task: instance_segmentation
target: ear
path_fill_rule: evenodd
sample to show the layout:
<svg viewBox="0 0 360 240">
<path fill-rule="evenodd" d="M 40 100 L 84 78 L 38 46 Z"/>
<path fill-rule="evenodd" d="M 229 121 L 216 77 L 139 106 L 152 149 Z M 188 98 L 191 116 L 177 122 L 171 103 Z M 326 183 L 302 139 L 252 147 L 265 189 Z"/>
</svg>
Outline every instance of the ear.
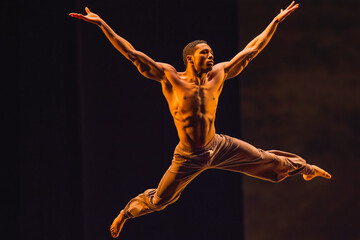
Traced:
<svg viewBox="0 0 360 240">
<path fill-rule="evenodd" d="M 187 55 L 186 58 L 187 62 L 193 64 L 193 56 L 191 55 Z"/>
</svg>

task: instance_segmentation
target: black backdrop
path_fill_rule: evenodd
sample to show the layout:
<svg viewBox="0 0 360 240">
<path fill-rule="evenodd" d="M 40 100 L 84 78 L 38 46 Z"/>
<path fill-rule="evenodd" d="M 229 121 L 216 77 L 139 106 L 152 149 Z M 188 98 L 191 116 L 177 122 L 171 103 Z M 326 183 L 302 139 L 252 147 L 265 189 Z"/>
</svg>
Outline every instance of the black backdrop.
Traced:
<svg viewBox="0 0 360 240">
<path fill-rule="evenodd" d="M 177 143 L 176 132 L 158 83 L 143 78 L 129 62 L 115 51 L 96 26 L 68 17 L 68 12 L 84 12 L 85 5 L 104 18 L 118 33 L 126 38 L 138 49 L 145 52 L 158 61 L 168 62 L 183 71 L 181 49 L 186 43 L 195 39 L 206 39 L 213 48 L 216 62 L 227 60 L 261 31 L 276 13 L 277 9 L 286 6 L 287 1 L 269 2 L 265 1 L 227 1 L 220 3 L 213 1 L 138 1 L 32 1 L 18 0 L 5 2 L 3 6 L 1 39 L 3 54 L 5 108 L 10 123 L 4 126 L 8 144 L 5 148 L 11 154 L 1 160 L 2 172 L 3 218 L 6 223 L 2 234 L 9 239 L 109 239 L 109 227 L 114 217 L 129 199 L 149 187 L 154 187 L 170 163 L 173 149 Z M 333 182 L 316 181 L 307 187 L 298 188 L 303 182 L 293 179 L 279 185 L 271 185 L 246 178 L 246 210 L 245 219 L 247 236 L 259 239 L 303 238 L 302 234 L 295 234 L 291 229 L 305 233 L 307 239 L 339 239 L 344 233 L 347 239 L 357 239 L 357 215 L 359 204 L 356 197 L 358 179 L 351 170 L 358 169 L 358 146 L 359 92 L 357 60 L 359 33 L 354 11 L 358 6 L 357 1 L 330 1 L 305 2 L 289 22 L 283 25 L 269 46 L 244 73 L 241 78 L 248 81 L 241 87 L 246 90 L 243 103 L 246 140 L 260 147 L 280 147 L 310 156 L 315 152 L 315 160 L 334 174 Z M 139 218 L 127 223 L 122 234 L 123 239 L 242 239 L 244 234 L 243 220 L 241 175 L 218 171 L 210 171 L 204 173 L 187 188 L 178 202 L 164 211 Z M 235 80 L 227 82 L 220 100 L 216 126 L 218 132 L 240 137 L 240 111 L 239 81 Z M 313 121 L 305 122 L 290 111 L 284 118 L 276 113 L 281 109 L 292 109 L 294 97 L 280 98 L 295 87 L 308 87 L 288 84 L 287 75 L 302 72 L 319 77 L 315 90 L 302 96 L 313 100 L 300 102 Z M 308 194 L 319 193 L 310 204 L 288 189 L 301 189 L 302 197 L 311 199 Z M 314 119 L 311 113 L 314 104 L 323 110 Z M 305 210 L 317 213 L 310 222 Z M 308 80 L 302 76 L 298 79 L 311 84 L 316 80 Z M 282 126 L 288 126 L 297 133 L 295 139 L 289 129 Z M 313 123 L 317 123 L 308 130 L 301 128 Z M 285 89 L 274 87 L 277 80 Z M 324 100 L 321 105 L 317 104 L 317 96 Z M 275 128 L 268 125 L 280 119 Z M 281 63 L 275 62 L 280 50 Z M 292 212 L 304 212 L 300 218 Z M 271 226 L 275 218 L 281 221 Z M 328 85 L 329 74 L 334 75 Z M 256 80 L 263 78 L 272 82 Z M 300 121 L 300 127 L 293 122 Z M 323 67 L 329 71 L 318 70 Z"/>
<path fill-rule="evenodd" d="M 219 5 L 214 1 L 175 1 L 170 4 L 165 1 L 120 2 L 116 1 L 86 1 L 30 2 L 20 1 L 21 9 L 14 13 L 17 17 L 17 28 L 12 37 L 16 39 L 20 68 L 16 68 L 19 75 L 18 94 L 19 104 L 17 114 L 19 122 L 18 149 L 19 161 L 12 163 L 17 170 L 15 175 L 11 174 L 15 181 L 8 189 L 14 194 L 8 201 L 14 205 L 17 212 L 13 218 L 13 226 L 22 225 L 20 229 L 8 230 L 21 239 L 100 239 L 109 238 L 109 227 L 113 219 L 129 200 L 146 189 L 155 187 L 171 161 L 173 150 L 177 143 L 176 132 L 166 102 L 161 93 L 160 84 L 142 77 L 133 66 L 110 45 L 97 26 L 68 17 L 68 12 L 84 12 L 85 5 L 101 16 L 121 35 L 126 38 L 138 49 L 145 52 L 157 61 L 167 62 L 184 71 L 181 50 L 189 42 L 196 39 L 206 39 L 215 51 L 217 61 L 227 60 L 237 52 L 236 1 L 232 0 Z M 208 171 L 190 185 L 176 205 L 168 207 L 165 213 L 157 213 L 128 222 L 122 233 L 124 239 L 144 239 L 150 236 L 159 239 L 203 239 L 214 239 L 235 237 L 242 238 L 243 232 L 242 218 L 241 175 Z M 240 133 L 238 103 L 238 81 L 233 81 L 225 87 L 219 106 L 217 129 L 239 137 Z M 14 216 L 13 209 L 8 209 L 8 217 Z"/>
</svg>

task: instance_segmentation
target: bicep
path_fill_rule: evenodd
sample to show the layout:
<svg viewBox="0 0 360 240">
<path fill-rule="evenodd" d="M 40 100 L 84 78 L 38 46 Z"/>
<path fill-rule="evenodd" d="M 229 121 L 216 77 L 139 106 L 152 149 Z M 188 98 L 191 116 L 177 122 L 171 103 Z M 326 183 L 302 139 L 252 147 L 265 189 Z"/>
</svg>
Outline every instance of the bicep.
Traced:
<svg viewBox="0 0 360 240">
<path fill-rule="evenodd" d="M 237 76 L 258 53 L 257 49 L 251 48 L 246 48 L 240 52 L 232 59 L 224 64 L 225 79 L 229 79 Z"/>
<path fill-rule="evenodd" d="M 144 76 L 150 79 L 157 81 L 161 81 L 164 77 L 164 67 L 162 63 L 155 62 L 154 60 L 145 54 L 139 51 L 133 50 L 128 53 L 129 59 L 137 68 L 140 73 Z"/>
</svg>

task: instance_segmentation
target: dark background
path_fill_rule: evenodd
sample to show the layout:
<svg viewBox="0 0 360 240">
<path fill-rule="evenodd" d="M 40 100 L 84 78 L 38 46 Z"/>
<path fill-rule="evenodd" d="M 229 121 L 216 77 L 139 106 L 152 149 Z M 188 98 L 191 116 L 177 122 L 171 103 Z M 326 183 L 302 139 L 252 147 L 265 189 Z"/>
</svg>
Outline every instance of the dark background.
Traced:
<svg viewBox="0 0 360 240">
<path fill-rule="evenodd" d="M 359 227 L 359 178 L 356 171 L 360 168 L 359 160 L 360 146 L 359 128 L 360 92 L 359 84 L 360 76 L 358 55 L 360 51 L 359 43 L 360 37 L 359 21 L 355 9 L 359 9 L 359 1 L 301 1 L 299 9 L 282 24 L 269 45 L 241 75 L 242 136 L 244 140 L 264 149 L 278 149 L 295 153 L 303 157 L 309 162 L 325 169 L 333 175 L 331 182 L 325 179 L 315 179 L 309 182 L 304 182 L 301 177 L 290 178 L 279 184 L 272 184 L 252 178 L 244 177 L 244 215 L 246 238 L 251 240 L 282 239 L 360 239 Z M 242 1 L 242 5 L 248 9 L 248 19 L 240 15 L 240 19 L 248 23 L 239 27 L 242 34 L 261 28 L 264 23 L 261 19 L 270 19 L 275 3 L 263 0 L 261 6 L 248 7 L 252 1 Z M 276 6 L 281 7 L 281 1 L 277 1 Z M 239 37 L 240 41 L 246 37 Z"/>
<path fill-rule="evenodd" d="M 281 8 L 285 8 L 290 1 L 272 1 L 228 0 L 221 3 L 217 1 L 65 1 L 17 1 L 4 2 L 5 10 L 1 17 L 3 25 L 1 36 L 4 59 L 4 82 L 6 113 L 10 120 L 4 131 L 9 135 L 6 147 L 11 157 L 2 158 L 3 218 L 6 224 L 2 234 L 10 239 L 110 239 L 109 227 L 113 219 L 131 198 L 148 188 L 155 187 L 170 163 L 173 150 L 177 143 L 176 132 L 159 84 L 141 76 L 133 66 L 112 47 L 97 26 L 68 17 L 69 12 L 84 12 L 85 5 L 105 19 L 116 32 L 127 39 L 138 49 L 153 57 L 156 61 L 167 62 L 183 72 L 181 49 L 193 39 L 206 39 L 213 48 L 216 62 L 228 60 L 264 29 Z M 359 208 L 358 198 L 359 114 L 359 22 L 355 15 L 359 4 L 355 1 L 319 1 L 300 1 L 300 8 L 280 25 L 269 45 L 247 68 L 238 78 L 228 81 L 221 96 L 217 116 L 217 131 L 243 139 L 262 149 L 280 149 L 298 154 L 329 171 L 334 176 L 331 181 L 319 178 L 307 183 L 299 177 L 290 178 L 279 184 L 274 184 L 228 172 L 216 171 L 205 172 L 186 189 L 179 201 L 162 212 L 152 214 L 127 222 L 121 235 L 122 239 L 315 239 L 360 239 L 357 231 Z"/>
</svg>

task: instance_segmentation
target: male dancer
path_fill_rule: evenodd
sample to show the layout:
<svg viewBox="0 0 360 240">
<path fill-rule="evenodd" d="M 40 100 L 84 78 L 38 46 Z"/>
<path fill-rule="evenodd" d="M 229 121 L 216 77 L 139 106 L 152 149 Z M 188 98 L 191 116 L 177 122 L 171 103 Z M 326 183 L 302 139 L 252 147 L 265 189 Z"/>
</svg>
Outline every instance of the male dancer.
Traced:
<svg viewBox="0 0 360 240">
<path fill-rule="evenodd" d="M 223 135 L 216 134 L 214 123 L 218 100 L 225 80 L 233 78 L 239 74 L 256 55 L 267 45 L 280 22 L 298 8 L 298 4 L 292 2 L 289 7 L 279 13 L 262 33 L 253 40 L 230 61 L 214 65 L 214 57 L 211 48 L 205 41 L 199 40 L 190 43 L 184 48 L 183 59 L 186 66 L 185 72 L 177 72 L 175 68 L 168 64 L 156 62 L 148 56 L 137 50 L 127 41 L 118 35 L 97 15 L 86 8 L 87 16 L 71 12 L 70 16 L 84 20 L 99 26 L 112 44 L 118 50 L 137 67 L 140 73 L 146 77 L 161 83 L 163 93 L 168 103 L 170 111 L 173 117 L 180 141 L 174 152 L 174 157 L 171 165 L 164 175 L 156 189 L 149 189 L 131 200 L 115 219 L 110 229 L 112 237 L 117 238 L 126 220 L 130 218 L 134 218 L 151 212 L 163 210 L 167 206 L 177 200 L 184 189 L 195 177 L 205 170 L 211 168 L 240 172 L 255 177 L 274 182 L 279 182 L 288 176 L 300 173 L 306 181 L 318 176 L 330 179 L 331 175 L 319 167 L 307 164 L 304 159 L 296 155 L 280 151 L 264 151 L 238 139 Z"/>
</svg>

